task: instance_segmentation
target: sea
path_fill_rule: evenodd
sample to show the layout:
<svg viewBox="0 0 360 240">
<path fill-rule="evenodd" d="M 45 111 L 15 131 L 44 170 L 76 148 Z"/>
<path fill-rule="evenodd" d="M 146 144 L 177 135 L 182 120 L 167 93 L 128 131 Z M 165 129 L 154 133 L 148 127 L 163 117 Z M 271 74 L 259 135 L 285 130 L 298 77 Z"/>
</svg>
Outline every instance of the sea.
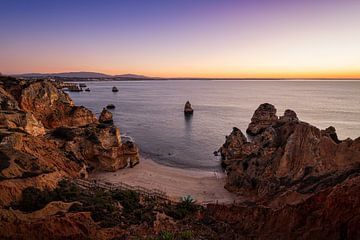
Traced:
<svg viewBox="0 0 360 240">
<path fill-rule="evenodd" d="M 91 92 L 73 92 L 69 93 L 76 105 L 83 105 L 99 115 L 103 108 L 109 104 L 113 104 L 117 107 L 112 111 L 114 122 L 119 128 L 123 137 L 133 139 L 140 147 L 142 156 L 168 166 L 212 171 L 220 169 L 220 159 L 213 154 L 225 142 L 225 136 L 231 133 L 233 126 L 241 129 L 244 133 L 256 108 L 263 103 L 271 103 L 277 108 L 277 116 L 281 116 L 286 109 L 293 109 L 297 114 L 299 119 L 323 129 L 329 126 L 334 126 L 340 139 L 350 138 L 354 139 L 360 136 L 360 81 L 331 80 L 333 81 L 315 80 L 220 80 L 166 80 L 126 81 L 97 81 L 85 82 Z M 186 101 L 190 101 L 194 110 L 193 116 L 185 117 L 183 110 Z M 112 92 L 112 86 L 118 87 L 119 92 Z"/>
</svg>

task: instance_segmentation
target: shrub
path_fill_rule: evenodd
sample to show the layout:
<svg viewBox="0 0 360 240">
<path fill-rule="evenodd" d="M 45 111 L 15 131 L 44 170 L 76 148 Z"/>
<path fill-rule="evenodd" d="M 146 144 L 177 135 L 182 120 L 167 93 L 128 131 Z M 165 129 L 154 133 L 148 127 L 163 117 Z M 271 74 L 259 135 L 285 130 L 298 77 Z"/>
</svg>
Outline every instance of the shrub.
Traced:
<svg viewBox="0 0 360 240">
<path fill-rule="evenodd" d="M 181 199 L 181 202 L 175 205 L 168 205 L 164 210 L 166 214 L 178 220 L 185 218 L 187 215 L 192 213 L 198 209 L 198 205 L 197 207 L 196 202 L 191 196 L 186 196 Z"/>
<path fill-rule="evenodd" d="M 163 232 L 160 234 L 160 239 L 163 240 L 171 240 L 175 239 L 173 234 L 170 232 L 165 232 L 167 231 Z"/>
<path fill-rule="evenodd" d="M 184 240 L 189 240 L 193 238 L 193 234 L 191 230 L 186 230 L 179 233 L 179 239 Z"/>
<path fill-rule="evenodd" d="M 124 211 L 127 212 L 131 212 L 140 207 L 140 198 L 138 193 L 134 191 L 128 190 L 124 191 L 118 190 L 114 191 L 112 191 L 112 197 L 121 203 L 121 205 L 124 207 Z"/>
<path fill-rule="evenodd" d="M 96 135 L 95 133 L 91 132 L 87 137 L 88 140 L 95 144 L 99 144 L 101 143 L 99 139 Z"/>
<path fill-rule="evenodd" d="M 56 138 L 61 139 L 68 141 L 72 141 L 74 139 L 75 135 L 72 130 L 71 128 L 67 128 L 62 127 L 55 129 L 51 134 L 52 136 Z"/>
<path fill-rule="evenodd" d="M 0 171 L 1 171 L 9 167 L 10 165 L 10 159 L 4 152 L 0 151 Z"/>
<path fill-rule="evenodd" d="M 48 190 L 41 191 L 40 189 L 33 187 L 29 187 L 25 189 L 24 189 L 22 193 L 22 197 L 18 204 L 15 205 L 15 208 L 17 208 L 22 211 L 27 212 L 32 212 L 41 209 L 48 203 L 53 200 L 51 195 L 50 195 Z"/>
</svg>

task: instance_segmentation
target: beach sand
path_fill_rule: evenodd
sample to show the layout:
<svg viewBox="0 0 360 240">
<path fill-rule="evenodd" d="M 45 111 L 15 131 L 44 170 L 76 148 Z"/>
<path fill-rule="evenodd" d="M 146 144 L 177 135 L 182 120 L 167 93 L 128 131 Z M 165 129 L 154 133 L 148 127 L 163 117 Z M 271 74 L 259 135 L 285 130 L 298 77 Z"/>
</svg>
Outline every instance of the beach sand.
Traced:
<svg viewBox="0 0 360 240">
<path fill-rule="evenodd" d="M 214 202 L 225 203 L 232 203 L 236 198 L 236 196 L 224 189 L 225 181 L 225 174 L 221 172 L 206 171 L 176 168 L 162 165 L 148 159 L 141 159 L 140 163 L 133 168 L 122 169 L 116 172 L 98 172 L 91 175 L 90 178 L 97 179 L 113 183 L 125 183 L 129 185 L 143 187 L 150 190 L 153 189 L 157 189 L 165 192 L 167 196 L 174 200 L 179 200 L 181 197 L 189 195 L 193 197 L 197 202 L 202 203 Z"/>
</svg>

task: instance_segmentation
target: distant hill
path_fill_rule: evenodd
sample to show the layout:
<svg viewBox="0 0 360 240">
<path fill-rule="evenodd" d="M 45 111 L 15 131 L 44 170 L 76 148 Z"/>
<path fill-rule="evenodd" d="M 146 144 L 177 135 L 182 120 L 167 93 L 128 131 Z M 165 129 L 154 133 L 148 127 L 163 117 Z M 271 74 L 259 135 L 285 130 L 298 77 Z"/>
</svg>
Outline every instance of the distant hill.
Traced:
<svg viewBox="0 0 360 240">
<path fill-rule="evenodd" d="M 101 73 L 93 72 L 66 72 L 62 73 L 34 73 L 20 74 L 15 76 L 34 78 L 39 77 L 52 77 L 71 78 L 109 78 L 113 77 L 113 76 Z"/>
<path fill-rule="evenodd" d="M 123 74 L 121 75 L 116 75 L 113 77 L 120 78 L 127 78 L 136 79 L 140 79 L 151 78 L 143 75 L 129 74 Z"/>
</svg>

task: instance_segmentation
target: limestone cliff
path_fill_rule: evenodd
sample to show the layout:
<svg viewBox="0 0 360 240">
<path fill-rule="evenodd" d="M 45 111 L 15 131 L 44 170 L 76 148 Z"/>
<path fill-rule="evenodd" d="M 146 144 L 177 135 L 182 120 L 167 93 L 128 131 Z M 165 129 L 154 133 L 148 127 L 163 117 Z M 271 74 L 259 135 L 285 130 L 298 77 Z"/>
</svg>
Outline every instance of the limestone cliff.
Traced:
<svg viewBox="0 0 360 240">
<path fill-rule="evenodd" d="M 67 94 L 57 88 L 52 81 L 24 81 L 9 77 L 0 77 L 0 155 L 1 159 L 0 170 L 0 206 L 6 206 L 20 198 L 22 190 L 31 186 L 41 189 L 54 188 L 59 180 L 65 177 L 86 177 L 89 169 L 113 171 L 129 166 L 135 166 L 139 161 L 139 152 L 136 144 L 122 143 L 119 130 L 111 121 L 99 121 L 91 111 L 81 106 L 76 106 Z M 109 114 L 104 116 L 109 120 Z"/>
<path fill-rule="evenodd" d="M 300 194 L 310 194 L 335 185 L 345 180 L 360 174 L 360 137 L 354 140 L 348 139 L 342 141 L 338 140 L 334 127 L 323 130 L 299 120 L 295 112 L 291 110 L 286 110 L 283 116 L 277 118 L 275 106 L 267 103 L 259 106 L 253 116 L 246 132 L 251 135 L 248 140 L 240 130 L 235 127 L 220 149 L 223 164 L 228 174 L 226 189 L 239 194 L 257 199 L 265 199 L 274 198 L 288 191 Z"/>
</svg>

